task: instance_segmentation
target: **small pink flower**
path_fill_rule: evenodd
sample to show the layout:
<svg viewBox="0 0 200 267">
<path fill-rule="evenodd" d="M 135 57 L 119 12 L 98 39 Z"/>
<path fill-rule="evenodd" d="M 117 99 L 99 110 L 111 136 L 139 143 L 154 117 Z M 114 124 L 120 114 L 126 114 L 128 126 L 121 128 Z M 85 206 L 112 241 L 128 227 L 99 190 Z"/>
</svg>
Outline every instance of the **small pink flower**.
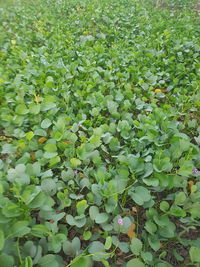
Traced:
<svg viewBox="0 0 200 267">
<path fill-rule="evenodd" d="M 119 225 L 123 225 L 123 219 L 121 218 L 119 218 L 117 222 L 118 222 Z"/>
<path fill-rule="evenodd" d="M 199 170 L 196 168 L 194 169 L 193 170 L 193 174 L 198 174 Z"/>
<path fill-rule="evenodd" d="M 74 170 L 74 174 L 77 175 L 78 174 L 78 170 Z"/>
</svg>

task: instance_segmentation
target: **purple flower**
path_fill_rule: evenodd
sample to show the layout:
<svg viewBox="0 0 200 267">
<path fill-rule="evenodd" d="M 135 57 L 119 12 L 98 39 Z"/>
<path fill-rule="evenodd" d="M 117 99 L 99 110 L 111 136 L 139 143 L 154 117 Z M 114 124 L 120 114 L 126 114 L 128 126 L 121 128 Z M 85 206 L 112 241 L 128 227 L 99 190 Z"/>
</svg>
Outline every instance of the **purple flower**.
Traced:
<svg viewBox="0 0 200 267">
<path fill-rule="evenodd" d="M 194 169 L 193 170 L 193 174 L 198 174 L 199 170 L 196 168 Z"/>
<path fill-rule="evenodd" d="M 117 222 L 118 222 L 119 225 L 123 225 L 123 219 L 121 218 L 119 218 Z"/>
<path fill-rule="evenodd" d="M 78 170 L 74 170 L 74 174 L 77 175 L 78 174 Z"/>
</svg>

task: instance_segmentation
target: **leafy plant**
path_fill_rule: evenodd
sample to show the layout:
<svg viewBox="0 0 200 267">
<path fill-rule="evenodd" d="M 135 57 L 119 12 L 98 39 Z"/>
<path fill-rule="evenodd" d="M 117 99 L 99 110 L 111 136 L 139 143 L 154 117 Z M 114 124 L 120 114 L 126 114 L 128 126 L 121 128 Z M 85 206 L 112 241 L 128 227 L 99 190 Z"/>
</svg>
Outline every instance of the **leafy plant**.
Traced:
<svg viewBox="0 0 200 267">
<path fill-rule="evenodd" d="M 79 266 L 90 267 L 98 262 L 105 267 L 119 265 L 126 267 L 161 266 L 199 266 L 200 175 L 200 143 L 199 110 L 200 106 L 199 59 L 200 50 L 198 4 L 192 0 L 150 0 L 146 1 L 114 0 L 91 1 L 85 0 L 66 0 L 0 1 L 0 197 L 0 267 L 30 267 L 34 266 L 49 267 Z"/>
</svg>

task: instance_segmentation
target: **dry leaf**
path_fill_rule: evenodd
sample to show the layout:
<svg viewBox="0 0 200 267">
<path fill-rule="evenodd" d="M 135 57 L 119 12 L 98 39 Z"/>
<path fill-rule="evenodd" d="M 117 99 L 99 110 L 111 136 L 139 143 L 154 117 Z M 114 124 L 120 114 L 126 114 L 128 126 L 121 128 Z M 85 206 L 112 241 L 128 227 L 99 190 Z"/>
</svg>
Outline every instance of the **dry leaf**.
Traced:
<svg viewBox="0 0 200 267">
<path fill-rule="evenodd" d="M 133 213 L 137 213 L 138 212 L 136 207 L 132 207 L 132 211 Z"/>
<path fill-rule="evenodd" d="M 41 145 L 42 144 L 48 139 L 46 137 L 42 137 L 38 139 L 38 141 Z"/>
<path fill-rule="evenodd" d="M 189 182 L 188 180 L 188 184 L 190 192 L 191 194 L 192 192 L 192 187 L 194 184 L 194 183 L 191 179 Z"/>
<path fill-rule="evenodd" d="M 68 140 L 61 140 L 61 142 L 69 144 L 70 144 L 74 143 Z"/>
<path fill-rule="evenodd" d="M 36 159 L 35 156 L 35 152 L 30 152 L 31 159 L 34 161 Z"/>
<path fill-rule="evenodd" d="M 131 226 L 130 226 L 128 231 L 127 234 L 129 237 L 130 238 L 135 238 L 137 235 L 135 232 L 136 225 L 135 224 L 131 224 Z"/>
</svg>

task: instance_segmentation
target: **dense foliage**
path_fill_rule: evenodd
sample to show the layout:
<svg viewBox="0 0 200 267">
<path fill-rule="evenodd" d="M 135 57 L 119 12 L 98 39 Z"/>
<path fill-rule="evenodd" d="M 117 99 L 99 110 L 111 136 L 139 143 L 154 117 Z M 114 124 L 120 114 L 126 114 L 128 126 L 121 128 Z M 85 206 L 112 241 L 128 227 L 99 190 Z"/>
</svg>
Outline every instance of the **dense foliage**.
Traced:
<svg viewBox="0 0 200 267">
<path fill-rule="evenodd" d="M 195 8 L 196 2 L 187 0 L 52 0 L 0 1 L 0 138 L 1 142 L 0 155 L 0 267 L 18 267 L 57 267 L 70 266 L 74 267 L 107 266 L 141 267 L 200 266 L 200 171 L 200 129 L 199 125 L 200 93 L 200 20 Z"/>
</svg>

